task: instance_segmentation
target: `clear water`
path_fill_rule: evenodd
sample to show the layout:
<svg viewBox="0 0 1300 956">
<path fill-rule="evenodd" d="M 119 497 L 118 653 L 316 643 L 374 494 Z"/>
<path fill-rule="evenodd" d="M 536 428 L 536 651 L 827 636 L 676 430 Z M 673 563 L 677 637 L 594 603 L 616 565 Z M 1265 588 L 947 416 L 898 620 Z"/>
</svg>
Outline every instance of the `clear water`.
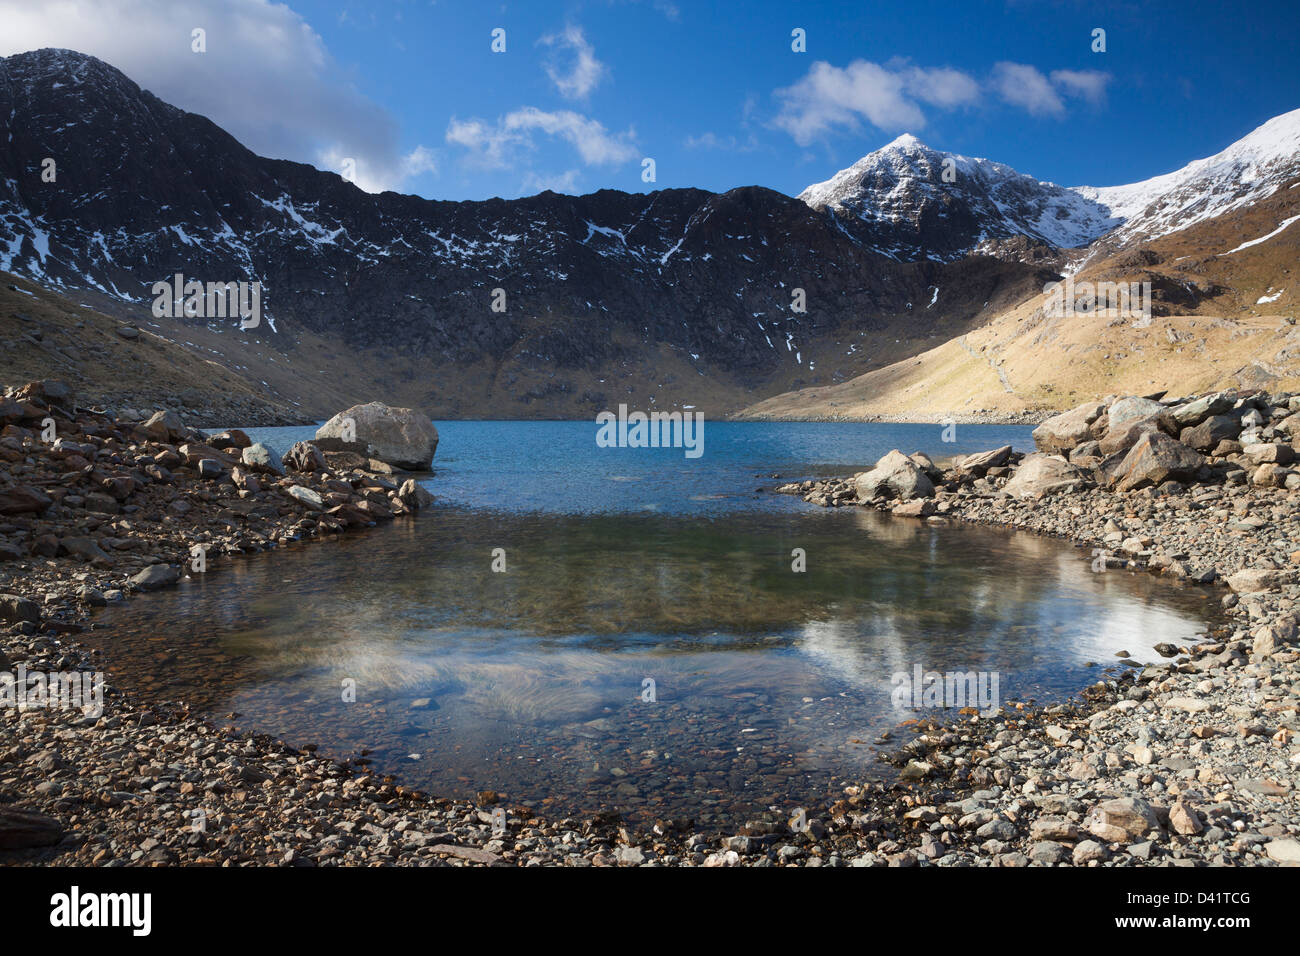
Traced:
<svg viewBox="0 0 1300 956">
<path fill-rule="evenodd" d="M 923 670 L 997 672 L 1002 700 L 1068 697 L 1115 663 L 1117 650 L 1151 661 L 1153 644 L 1193 640 L 1214 613 L 1204 592 L 1145 575 L 1090 572 L 1090 553 L 1051 539 L 977 527 L 931 525 L 854 508 L 828 510 L 755 490 L 804 476 L 860 470 L 893 446 L 940 456 L 1010 443 L 1027 448 L 1029 429 L 959 426 L 957 445 L 942 444 L 939 426 L 747 423 L 707 425 L 704 457 L 686 461 L 679 450 L 597 449 L 591 422 L 443 424 L 435 474 L 426 483 L 439 502 L 418 518 L 316 544 L 226 562 L 177 588 L 103 613 L 105 644 L 121 676 L 157 695 L 188 700 L 212 716 L 343 757 L 360 757 L 411 786 L 458 797 L 494 789 L 507 800 L 553 814 L 616 811 L 633 821 L 686 817 L 705 827 L 725 828 L 774 807 L 815 806 L 847 783 L 880 775 L 872 743 L 880 733 L 918 715 L 909 702 L 893 700 L 894 674 Z M 269 429 L 251 433 L 283 450 L 311 429 Z M 792 570 L 794 548 L 806 554 L 806 572 Z"/>
</svg>

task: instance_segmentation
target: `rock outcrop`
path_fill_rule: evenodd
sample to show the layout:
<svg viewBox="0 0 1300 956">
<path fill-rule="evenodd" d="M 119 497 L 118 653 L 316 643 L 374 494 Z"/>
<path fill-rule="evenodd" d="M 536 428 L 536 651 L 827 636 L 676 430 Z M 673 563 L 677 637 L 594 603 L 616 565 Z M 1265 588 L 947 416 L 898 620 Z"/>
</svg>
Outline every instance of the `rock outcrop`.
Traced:
<svg viewBox="0 0 1300 956">
<path fill-rule="evenodd" d="M 316 444 L 323 451 L 348 451 L 368 456 L 405 470 L 425 471 L 430 468 L 438 443 L 438 434 L 429 417 L 411 408 L 390 407 L 378 401 L 346 408 L 328 421 L 316 432 Z"/>
</svg>

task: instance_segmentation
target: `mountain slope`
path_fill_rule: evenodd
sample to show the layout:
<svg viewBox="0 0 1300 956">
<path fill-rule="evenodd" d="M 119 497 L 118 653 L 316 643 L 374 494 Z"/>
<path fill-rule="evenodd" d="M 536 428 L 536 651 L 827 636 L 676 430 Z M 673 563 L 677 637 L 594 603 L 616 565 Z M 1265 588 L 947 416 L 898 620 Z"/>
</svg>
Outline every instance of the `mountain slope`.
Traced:
<svg viewBox="0 0 1300 956">
<path fill-rule="evenodd" d="M 1139 317 L 1093 314 L 1053 315 L 1041 293 L 1007 310 L 979 328 L 920 353 L 835 386 L 810 388 L 771 397 L 737 414 L 741 419 L 880 419 L 909 421 L 1038 419 L 1051 412 L 1110 394 L 1191 393 L 1225 387 L 1260 387 L 1275 391 L 1300 391 L 1300 326 L 1295 325 L 1300 302 L 1300 228 L 1279 229 L 1279 224 L 1300 221 L 1300 175 L 1260 200 L 1087 264 L 1073 281 L 1150 282 L 1152 291 L 1151 321 L 1145 325 Z"/>
<path fill-rule="evenodd" d="M 1120 223 L 1102 203 L 1079 192 L 1037 180 L 1000 163 L 932 150 L 910 135 L 903 135 L 822 183 L 807 187 L 798 198 L 837 221 L 846 231 L 880 253 L 902 260 L 930 258 L 948 262 L 977 249 L 984 242 L 1021 236 L 1056 247 L 1084 246 Z"/>
<path fill-rule="evenodd" d="M 208 120 L 171 107 L 99 60 L 69 51 L 45 50 L 0 59 L 0 118 L 5 149 L 0 154 L 0 266 L 57 288 L 95 290 L 127 309 L 150 305 L 152 284 L 178 274 L 203 281 L 260 281 L 264 324 L 242 333 L 233 321 L 176 320 L 288 356 L 307 336 L 338 343 L 341 376 L 365 398 L 381 385 L 411 401 L 452 414 L 585 414 L 618 403 L 708 405 L 712 413 L 738 408 L 764 393 L 848 377 L 894 356 L 840 346 L 860 335 L 909 340 L 951 322 L 968 323 L 981 313 L 983 301 L 952 293 L 939 309 L 922 310 L 938 280 L 931 263 L 896 263 L 863 246 L 802 202 L 761 187 L 744 187 L 720 194 L 686 188 L 639 195 L 606 190 L 577 198 L 550 193 L 511 201 L 441 202 L 390 193 L 368 195 L 331 172 L 256 156 Z M 1038 267 L 1015 262 L 992 265 L 985 287 L 1031 289 L 1040 279 Z M 57 160 L 57 182 L 40 178 L 44 157 Z M 402 356 L 389 376 L 376 357 L 391 351 Z M 807 311 L 792 309 L 795 287 L 806 290 Z"/>
</svg>

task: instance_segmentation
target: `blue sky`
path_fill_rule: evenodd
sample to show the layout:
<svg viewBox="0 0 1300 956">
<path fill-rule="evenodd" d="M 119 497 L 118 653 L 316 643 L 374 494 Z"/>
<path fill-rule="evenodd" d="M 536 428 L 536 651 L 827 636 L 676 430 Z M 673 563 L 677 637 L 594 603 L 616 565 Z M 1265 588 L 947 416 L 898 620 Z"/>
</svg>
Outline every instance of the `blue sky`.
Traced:
<svg viewBox="0 0 1300 956">
<path fill-rule="evenodd" d="M 23 0 L 0 0 L 0 15 L 11 29 L 0 53 L 54 44 L 100 55 L 164 99 L 210 116 L 258 152 L 338 168 L 351 157 L 359 183 L 444 199 L 512 197 L 550 187 L 565 192 L 695 186 L 716 190 L 758 183 L 793 195 L 907 131 L 934 148 L 995 159 L 1062 185 L 1110 185 L 1147 178 L 1217 151 L 1274 115 L 1300 107 L 1300 4 L 1252 4 L 1248 13 L 1199 2 L 1106 4 L 1059 2 L 905 4 L 595 0 L 565 3 L 371 2 L 224 0 L 52 2 L 36 12 Z M 190 50 L 192 26 L 207 30 L 204 57 Z M 505 29 L 506 52 L 491 52 L 493 29 Z M 791 50 L 794 28 L 806 31 L 806 53 Z M 1106 52 L 1091 50 L 1097 27 L 1106 30 Z M 641 180 L 646 157 L 655 160 L 655 183 Z"/>
</svg>

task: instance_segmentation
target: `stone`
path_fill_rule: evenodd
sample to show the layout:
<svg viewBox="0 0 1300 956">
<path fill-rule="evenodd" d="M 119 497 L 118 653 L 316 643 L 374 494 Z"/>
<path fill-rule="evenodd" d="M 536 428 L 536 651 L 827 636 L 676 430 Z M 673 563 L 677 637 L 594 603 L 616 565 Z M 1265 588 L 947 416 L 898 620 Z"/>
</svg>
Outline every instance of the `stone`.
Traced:
<svg viewBox="0 0 1300 956">
<path fill-rule="evenodd" d="M 213 447 L 220 450 L 241 450 L 250 446 L 252 442 L 249 436 L 242 429 L 229 429 L 209 438 L 208 443 Z"/>
<path fill-rule="evenodd" d="M 620 846 L 613 853 L 614 858 L 619 864 L 630 866 L 634 866 L 642 864 L 645 860 L 644 852 L 639 847 L 625 846 Z"/>
<path fill-rule="evenodd" d="M 1098 444 L 1099 453 L 1104 457 L 1128 451 L 1145 435 L 1163 430 L 1159 416 L 1124 423 L 1110 428 Z"/>
<path fill-rule="evenodd" d="M 1210 711 L 1212 706 L 1210 702 L 1200 698 L 1184 697 L 1173 697 L 1166 700 L 1166 707 L 1188 713 L 1202 713 Z"/>
<path fill-rule="evenodd" d="M 959 466 L 959 472 L 983 476 L 989 468 L 1005 466 L 1010 458 L 1012 451 L 1012 445 L 1004 445 L 999 448 L 988 451 L 971 454 L 962 459 Z"/>
<path fill-rule="evenodd" d="M 1181 427 L 1192 427 L 1198 425 L 1207 418 L 1213 415 L 1220 415 L 1231 409 L 1236 399 L 1236 392 L 1217 392 L 1174 407 L 1169 411 L 1172 417 Z"/>
<path fill-rule="evenodd" d="M 921 518 L 928 517 L 936 513 L 937 508 L 934 502 L 928 499 L 920 498 L 901 503 L 892 509 L 892 514 L 901 517 L 914 517 Z"/>
<path fill-rule="evenodd" d="M 438 433 L 428 416 L 411 408 L 390 407 L 378 401 L 354 406 L 335 415 L 316 432 L 316 444 L 324 451 L 354 451 L 407 470 L 425 471 L 430 468 L 438 443 Z M 344 439 L 346 419 L 351 419 L 355 437 L 354 443 Z"/>
<path fill-rule="evenodd" d="M 200 478 L 208 480 L 216 479 L 222 476 L 225 472 L 225 468 L 221 462 L 215 459 L 205 458 L 198 461 L 197 467 L 198 473 Z"/>
<path fill-rule="evenodd" d="M 1179 434 L 1179 441 L 1191 448 L 1204 452 L 1215 448 L 1224 441 L 1235 440 L 1241 431 L 1239 422 L 1231 416 L 1213 415 L 1195 426 L 1182 429 Z"/>
<path fill-rule="evenodd" d="M 141 590 L 147 591 L 160 589 L 177 581 L 179 577 L 178 569 L 165 564 L 155 564 L 137 573 L 129 579 L 131 583 Z"/>
<path fill-rule="evenodd" d="M 1242 447 L 1242 454 L 1255 464 L 1272 463 L 1282 465 L 1286 465 L 1295 460 L 1295 451 L 1290 445 L 1277 443 L 1258 443 Z"/>
<path fill-rule="evenodd" d="M 1072 854 L 1072 862 L 1076 865 L 1081 865 L 1091 862 L 1103 862 L 1109 857 L 1109 852 L 1105 846 L 1095 840 L 1086 840 L 1076 845 Z"/>
<path fill-rule="evenodd" d="M 1293 838 L 1271 840 L 1265 847 L 1265 851 L 1269 859 L 1282 864 L 1300 865 L 1300 842 Z"/>
<path fill-rule="evenodd" d="M 297 442 L 289 450 L 283 458 L 283 466 L 290 470 L 305 473 L 323 472 L 327 470 L 327 466 L 323 453 L 313 442 Z"/>
<path fill-rule="evenodd" d="M 10 806 L 0 806 L 0 850 L 8 850 L 55 845 L 63 838 L 63 829 L 60 823 L 52 817 L 34 810 Z"/>
<path fill-rule="evenodd" d="M 413 478 L 408 478 L 403 483 L 398 492 L 398 497 L 408 508 L 417 509 L 425 508 L 434 502 L 434 496 L 429 492 Z"/>
<path fill-rule="evenodd" d="M 1076 842 L 1082 837 L 1082 832 L 1077 825 L 1067 819 L 1056 817 L 1040 817 L 1031 824 L 1030 834 L 1032 840 L 1057 842 L 1059 841 Z"/>
<path fill-rule="evenodd" d="M 1124 797 L 1106 801 L 1094 807 L 1085 819 L 1084 828 L 1093 835 L 1109 843 L 1130 843 L 1160 830 L 1159 818 L 1151 805 L 1144 800 L 1133 797 Z"/>
<path fill-rule="evenodd" d="M 1032 434 L 1036 447 L 1045 454 L 1058 454 L 1067 452 L 1086 439 L 1090 437 L 1090 428 L 1106 409 L 1101 403 L 1089 402 L 1080 405 L 1066 412 L 1048 419 L 1035 428 Z"/>
<path fill-rule="evenodd" d="M 324 502 L 319 493 L 309 488 L 294 485 L 285 488 L 286 493 L 300 502 L 313 509 L 320 510 L 324 509 Z"/>
<path fill-rule="evenodd" d="M 249 470 L 260 473 L 280 476 L 284 475 L 284 467 L 281 458 L 274 450 L 259 442 L 253 444 L 242 450 L 241 457 L 242 462 Z"/>
<path fill-rule="evenodd" d="M 0 490 L 0 515 L 9 516 L 24 514 L 38 514 L 46 510 L 53 502 L 51 498 L 38 490 L 27 486 L 17 486 Z"/>
<path fill-rule="evenodd" d="M 1017 832 L 1015 826 L 1010 821 L 999 818 L 990 821 L 979 827 L 976 832 L 976 837 L 982 840 L 993 839 L 1005 842 L 1015 839 Z"/>
<path fill-rule="evenodd" d="M 1297 624 L 1293 618 L 1284 618 L 1274 623 L 1261 626 L 1255 630 L 1253 636 L 1252 653 L 1258 657 L 1268 657 L 1280 651 L 1284 651 L 1287 645 L 1293 642 L 1297 635 Z"/>
<path fill-rule="evenodd" d="M 873 470 L 857 475 L 854 484 L 859 501 L 869 501 L 878 496 L 905 499 L 916 497 L 926 498 L 934 496 L 934 485 L 922 470 L 913 460 L 894 449 L 878 460 Z"/>
<path fill-rule="evenodd" d="M 1176 833 L 1189 836 L 1201 833 L 1204 828 L 1199 816 L 1193 808 L 1185 800 L 1178 800 L 1170 810 L 1170 826 Z"/>
<path fill-rule="evenodd" d="M 157 412 L 139 427 L 153 440 L 160 442 L 168 442 L 184 438 L 187 432 L 183 422 L 176 413 L 169 410 L 162 410 Z"/>
<path fill-rule="evenodd" d="M 1260 465 L 1250 474 L 1250 482 L 1252 486 L 1268 488 L 1283 487 L 1288 476 L 1288 472 L 1282 466 L 1272 463 L 1265 463 Z"/>
<path fill-rule="evenodd" d="M 39 606 L 33 601 L 16 594 L 0 594 L 0 622 L 11 623 L 18 623 L 22 622 L 35 623 L 40 623 L 40 613 Z"/>
<path fill-rule="evenodd" d="M 1058 456 L 1037 453 L 1026 456 L 1012 477 L 1001 490 L 1004 494 L 1019 498 L 1038 498 L 1064 491 L 1078 490 L 1089 484 L 1086 474 L 1076 467 Z"/>
<path fill-rule="evenodd" d="M 94 539 L 83 536 L 70 536 L 59 540 L 59 547 L 61 551 L 69 555 L 88 561 L 99 560 L 106 563 L 111 560 L 107 554 Z"/>
<path fill-rule="evenodd" d="M 1032 845 L 1029 851 L 1028 856 L 1031 861 L 1046 865 L 1050 865 L 1063 862 L 1071 857 L 1071 851 L 1062 844 L 1051 841 L 1041 841 Z"/>
<path fill-rule="evenodd" d="M 1112 404 L 1107 411 L 1109 428 L 1113 430 L 1127 423 L 1150 418 L 1165 412 L 1165 407 L 1159 402 L 1144 398 L 1131 396 L 1120 399 Z"/>
<path fill-rule="evenodd" d="M 1169 480 L 1187 480 L 1193 478 L 1206 461 L 1202 455 L 1159 431 L 1144 434 L 1112 472 L 1118 491 L 1128 491 L 1161 484 Z"/>
<path fill-rule="evenodd" d="M 1275 590 L 1289 582 L 1292 576 L 1289 572 L 1282 570 L 1257 568 L 1259 569 L 1244 569 L 1228 576 L 1225 582 L 1230 589 L 1238 593 L 1248 593 Z"/>
</svg>

